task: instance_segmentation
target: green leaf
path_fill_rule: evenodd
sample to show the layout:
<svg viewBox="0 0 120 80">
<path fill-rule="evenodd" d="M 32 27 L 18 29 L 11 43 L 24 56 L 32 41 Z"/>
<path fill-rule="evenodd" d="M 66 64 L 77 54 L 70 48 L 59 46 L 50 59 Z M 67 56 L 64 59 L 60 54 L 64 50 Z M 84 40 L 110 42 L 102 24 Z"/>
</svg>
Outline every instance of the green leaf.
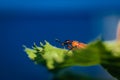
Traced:
<svg viewBox="0 0 120 80">
<path fill-rule="evenodd" d="M 79 49 L 69 50 L 58 48 L 53 46 L 46 41 L 45 40 L 46 44 L 44 46 L 41 42 L 41 46 L 39 47 L 34 44 L 33 49 L 33 51 L 29 52 L 31 51 L 26 51 L 26 53 L 30 53 L 27 55 L 32 56 L 29 58 L 33 59 L 34 57 L 34 61 L 39 64 L 41 64 L 41 63 L 45 65 L 49 69 L 62 68 L 72 66 L 78 65 L 83 66 L 90 66 L 98 64 L 100 64 L 101 60 L 101 55 L 104 51 L 105 52 L 104 46 L 100 40 L 98 40 L 96 41 L 91 43 L 86 47 L 88 48 L 83 49 Z M 28 49 L 27 47 L 25 50 Z M 32 55 L 29 54 L 31 53 Z"/>
</svg>

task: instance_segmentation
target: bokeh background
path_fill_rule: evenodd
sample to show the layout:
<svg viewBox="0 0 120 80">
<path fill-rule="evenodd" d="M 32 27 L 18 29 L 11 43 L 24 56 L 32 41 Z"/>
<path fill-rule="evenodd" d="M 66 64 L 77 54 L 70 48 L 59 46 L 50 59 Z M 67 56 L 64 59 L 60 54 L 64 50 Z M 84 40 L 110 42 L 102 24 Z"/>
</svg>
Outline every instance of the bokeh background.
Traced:
<svg viewBox="0 0 120 80">
<path fill-rule="evenodd" d="M 55 46 L 62 47 L 57 43 L 55 41 L 56 37 L 57 38 L 63 41 L 67 39 L 81 41 L 87 43 L 95 39 L 99 36 L 102 36 L 103 41 L 104 40 L 111 40 L 115 39 L 116 31 L 117 24 L 120 18 L 120 0 L 0 0 L 0 80 L 49 80 L 52 74 L 48 72 L 46 68 L 44 66 L 40 65 L 35 65 L 27 56 L 22 45 L 26 45 L 27 47 L 31 47 L 35 41 L 38 46 L 40 41 L 44 42 L 45 39 Z M 82 73 L 97 77 L 102 77 L 107 78 L 112 77 L 107 73 L 100 67 L 102 66 L 95 66 L 91 67 L 87 67 L 89 68 L 81 67 L 79 70 L 80 73 Z"/>
</svg>

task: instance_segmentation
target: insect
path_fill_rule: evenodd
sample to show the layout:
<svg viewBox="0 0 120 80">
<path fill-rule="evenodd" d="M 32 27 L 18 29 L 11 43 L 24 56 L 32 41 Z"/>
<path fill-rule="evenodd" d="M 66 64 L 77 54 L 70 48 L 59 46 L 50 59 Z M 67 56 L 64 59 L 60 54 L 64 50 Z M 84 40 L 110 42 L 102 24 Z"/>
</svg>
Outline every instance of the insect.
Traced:
<svg viewBox="0 0 120 80">
<path fill-rule="evenodd" d="M 61 45 L 66 47 L 70 50 L 75 49 L 73 48 L 81 49 L 86 48 L 87 45 L 84 43 L 77 41 L 72 40 L 74 41 L 71 40 L 66 40 L 63 42 L 62 42 L 58 39 L 55 40 L 61 44 Z"/>
</svg>

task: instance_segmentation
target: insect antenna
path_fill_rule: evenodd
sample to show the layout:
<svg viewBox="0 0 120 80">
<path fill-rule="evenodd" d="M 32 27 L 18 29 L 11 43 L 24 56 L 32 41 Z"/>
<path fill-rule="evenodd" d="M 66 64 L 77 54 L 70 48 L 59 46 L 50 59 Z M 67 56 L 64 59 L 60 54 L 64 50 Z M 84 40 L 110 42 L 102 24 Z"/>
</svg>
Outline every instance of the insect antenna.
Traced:
<svg viewBox="0 0 120 80">
<path fill-rule="evenodd" d="M 59 40 L 59 39 L 55 39 L 55 41 L 61 44 L 64 43 Z"/>
<path fill-rule="evenodd" d="M 59 43 L 65 48 L 64 42 L 60 41 L 62 40 L 56 39 L 54 40 Z"/>
</svg>

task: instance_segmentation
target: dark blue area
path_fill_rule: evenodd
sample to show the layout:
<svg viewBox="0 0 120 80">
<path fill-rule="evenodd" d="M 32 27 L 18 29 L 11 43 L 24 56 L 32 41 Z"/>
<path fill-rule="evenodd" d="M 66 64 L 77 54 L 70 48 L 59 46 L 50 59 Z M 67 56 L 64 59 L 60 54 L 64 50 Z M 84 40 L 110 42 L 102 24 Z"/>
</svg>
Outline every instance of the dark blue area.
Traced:
<svg viewBox="0 0 120 80">
<path fill-rule="evenodd" d="M 118 0 L 115 1 L 113 0 L 100 1 L 98 2 L 95 0 L 92 2 L 88 0 L 82 1 L 78 0 L 72 1 L 63 0 L 59 1 L 52 0 L 46 1 L 48 0 L 42 1 L 32 1 L 24 0 L 26 1 L 16 0 L 7 0 L 1 0 L 0 3 L 0 37 L 1 35 L 0 42 L 0 80 L 48 80 L 51 75 L 43 66 L 39 66 L 34 64 L 27 56 L 25 52 L 23 50 L 25 49 L 21 46 L 23 45 L 27 45 L 25 46 L 31 47 L 35 41 L 38 45 L 40 41 L 44 42 L 44 40 L 50 41 L 49 42 L 54 45 L 61 47 L 61 46 L 54 41 L 56 37 L 57 38 L 63 40 L 63 41 L 67 39 L 81 41 L 87 43 L 90 41 L 95 39 L 95 38 L 101 34 L 102 30 L 101 24 L 101 20 L 104 16 L 112 14 L 119 15 L 120 13 L 120 1 Z M 95 74 L 93 73 L 95 72 L 90 70 L 95 69 L 95 67 L 92 67 L 88 68 L 84 68 L 87 69 L 87 75 L 88 73 Z M 101 70 L 103 69 L 99 69 L 97 75 L 102 74 Z M 85 72 L 84 69 L 83 72 Z"/>
</svg>

